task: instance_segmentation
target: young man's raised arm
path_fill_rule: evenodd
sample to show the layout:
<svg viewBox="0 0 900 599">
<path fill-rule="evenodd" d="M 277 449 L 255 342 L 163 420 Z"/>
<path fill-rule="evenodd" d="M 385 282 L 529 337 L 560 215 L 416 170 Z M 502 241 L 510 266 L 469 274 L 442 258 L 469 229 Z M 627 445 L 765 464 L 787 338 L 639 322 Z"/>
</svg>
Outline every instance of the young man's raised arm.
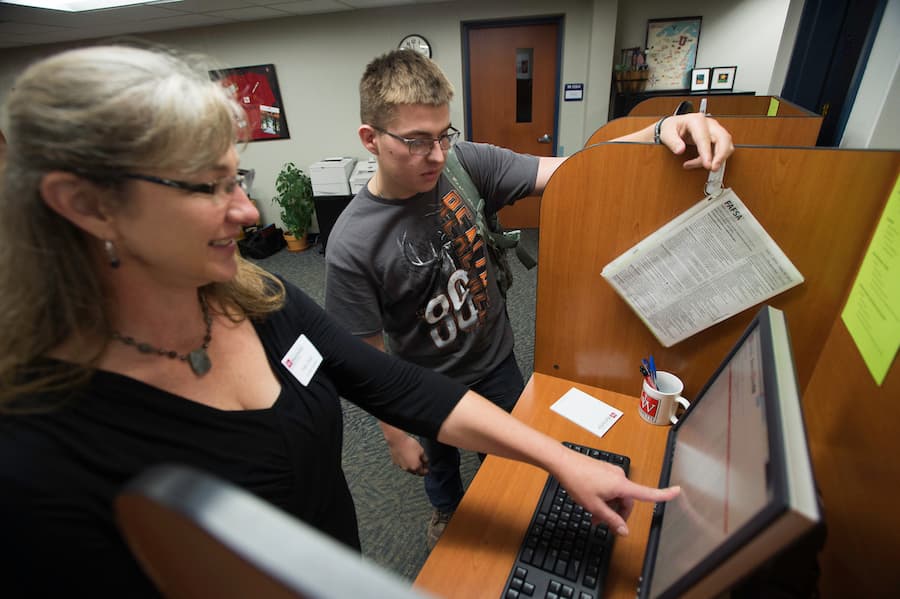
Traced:
<svg viewBox="0 0 900 599">
<path fill-rule="evenodd" d="M 677 155 L 683 154 L 689 144 L 697 147 L 698 156 L 684 163 L 685 169 L 702 168 L 709 170 L 717 170 L 734 151 L 731 135 L 714 119 L 699 113 L 692 113 L 683 115 L 669 116 L 662 119 L 659 136 L 660 142 Z M 534 193 L 541 194 L 550 178 L 557 168 L 565 161 L 566 157 L 540 157 Z M 611 140 L 618 142 L 654 142 L 657 122 L 636 132 Z"/>
</svg>

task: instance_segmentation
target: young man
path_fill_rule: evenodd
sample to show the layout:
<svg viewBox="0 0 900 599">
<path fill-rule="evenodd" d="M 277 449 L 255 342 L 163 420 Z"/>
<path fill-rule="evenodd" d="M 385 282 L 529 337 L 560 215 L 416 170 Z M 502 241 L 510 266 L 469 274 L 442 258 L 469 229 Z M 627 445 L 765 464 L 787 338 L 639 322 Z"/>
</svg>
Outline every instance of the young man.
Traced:
<svg viewBox="0 0 900 599">
<path fill-rule="evenodd" d="M 510 412 L 525 386 L 513 352 L 513 335 L 502 294 L 497 285 L 496 269 L 471 215 L 443 170 L 451 146 L 485 202 L 488 215 L 527 195 L 540 194 L 563 158 L 521 155 L 495 146 L 457 141 L 459 133 L 450 123 L 449 106 L 454 89 L 436 63 L 410 50 L 395 50 L 370 62 L 360 82 L 361 125 L 357 131 L 364 147 L 379 159 L 377 172 L 343 212 L 330 233 L 326 264 L 326 308 L 354 334 L 385 351 L 385 336 L 391 352 L 407 360 L 439 371 L 461 382 Z M 395 463 L 406 471 L 425 476 L 425 488 L 434 509 L 428 529 L 428 549 L 432 548 L 463 495 L 458 449 L 427 439 L 417 440 L 399 429 L 380 423 Z M 715 121 L 696 114 L 666 118 L 662 123 L 624 137 L 620 141 L 661 141 L 678 155 L 685 150 L 685 142 L 697 145 L 699 156 L 685 163 L 686 167 L 718 168 L 733 150 L 730 135 Z"/>
</svg>

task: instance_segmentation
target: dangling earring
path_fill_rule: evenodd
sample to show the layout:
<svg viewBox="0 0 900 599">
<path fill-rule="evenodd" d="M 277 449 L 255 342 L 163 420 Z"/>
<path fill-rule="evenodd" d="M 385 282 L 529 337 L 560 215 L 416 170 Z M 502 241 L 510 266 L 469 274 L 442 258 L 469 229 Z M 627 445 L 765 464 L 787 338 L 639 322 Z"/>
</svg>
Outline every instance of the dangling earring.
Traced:
<svg viewBox="0 0 900 599">
<path fill-rule="evenodd" d="M 112 241 L 108 240 L 104 240 L 104 248 L 108 258 L 110 266 L 114 269 L 120 267 L 120 262 L 116 250 L 115 246 Z"/>
</svg>

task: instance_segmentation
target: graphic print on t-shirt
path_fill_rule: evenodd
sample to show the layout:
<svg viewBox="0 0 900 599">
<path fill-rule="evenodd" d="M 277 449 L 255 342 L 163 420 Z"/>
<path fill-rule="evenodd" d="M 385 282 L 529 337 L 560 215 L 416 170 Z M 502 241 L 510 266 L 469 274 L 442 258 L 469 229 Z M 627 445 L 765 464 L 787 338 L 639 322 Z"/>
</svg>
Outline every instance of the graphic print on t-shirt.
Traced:
<svg viewBox="0 0 900 599">
<path fill-rule="evenodd" d="M 477 229 L 474 216 L 456 191 L 452 190 L 443 197 L 437 214 L 440 231 L 439 241 L 433 249 L 432 254 L 440 266 L 421 316 L 429 326 L 430 337 L 437 348 L 445 348 L 455 343 L 459 338 L 477 328 L 485 320 L 490 300 L 487 291 L 488 280 L 486 246 Z"/>
</svg>

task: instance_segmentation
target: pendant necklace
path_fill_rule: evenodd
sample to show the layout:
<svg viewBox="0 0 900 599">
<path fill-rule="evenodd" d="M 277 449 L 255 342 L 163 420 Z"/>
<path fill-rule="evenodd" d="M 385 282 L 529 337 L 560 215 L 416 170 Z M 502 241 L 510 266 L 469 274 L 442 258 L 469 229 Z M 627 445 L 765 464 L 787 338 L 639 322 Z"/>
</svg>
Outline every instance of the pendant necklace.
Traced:
<svg viewBox="0 0 900 599">
<path fill-rule="evenodd" d="M 180 354 L 176 351 L 157 348 L 147 343 L 136 341 L 133 337 L 123 335 L 118 332 L 112 332 L 112 338 L 134 347 L 143 354 L 154 354 L 172 359 L 177 359 L 187 363 L 195 375 L 199 377 L 205 375 L 211 368 L 211 361 L 207 352 L 208 347 L 211 341 L 211 333 L 212 317 L 209 312 L 209 308 L 203 295 L 198 293 L 206 328 L 202 346 L 186 354 Z"/>
</svg>

